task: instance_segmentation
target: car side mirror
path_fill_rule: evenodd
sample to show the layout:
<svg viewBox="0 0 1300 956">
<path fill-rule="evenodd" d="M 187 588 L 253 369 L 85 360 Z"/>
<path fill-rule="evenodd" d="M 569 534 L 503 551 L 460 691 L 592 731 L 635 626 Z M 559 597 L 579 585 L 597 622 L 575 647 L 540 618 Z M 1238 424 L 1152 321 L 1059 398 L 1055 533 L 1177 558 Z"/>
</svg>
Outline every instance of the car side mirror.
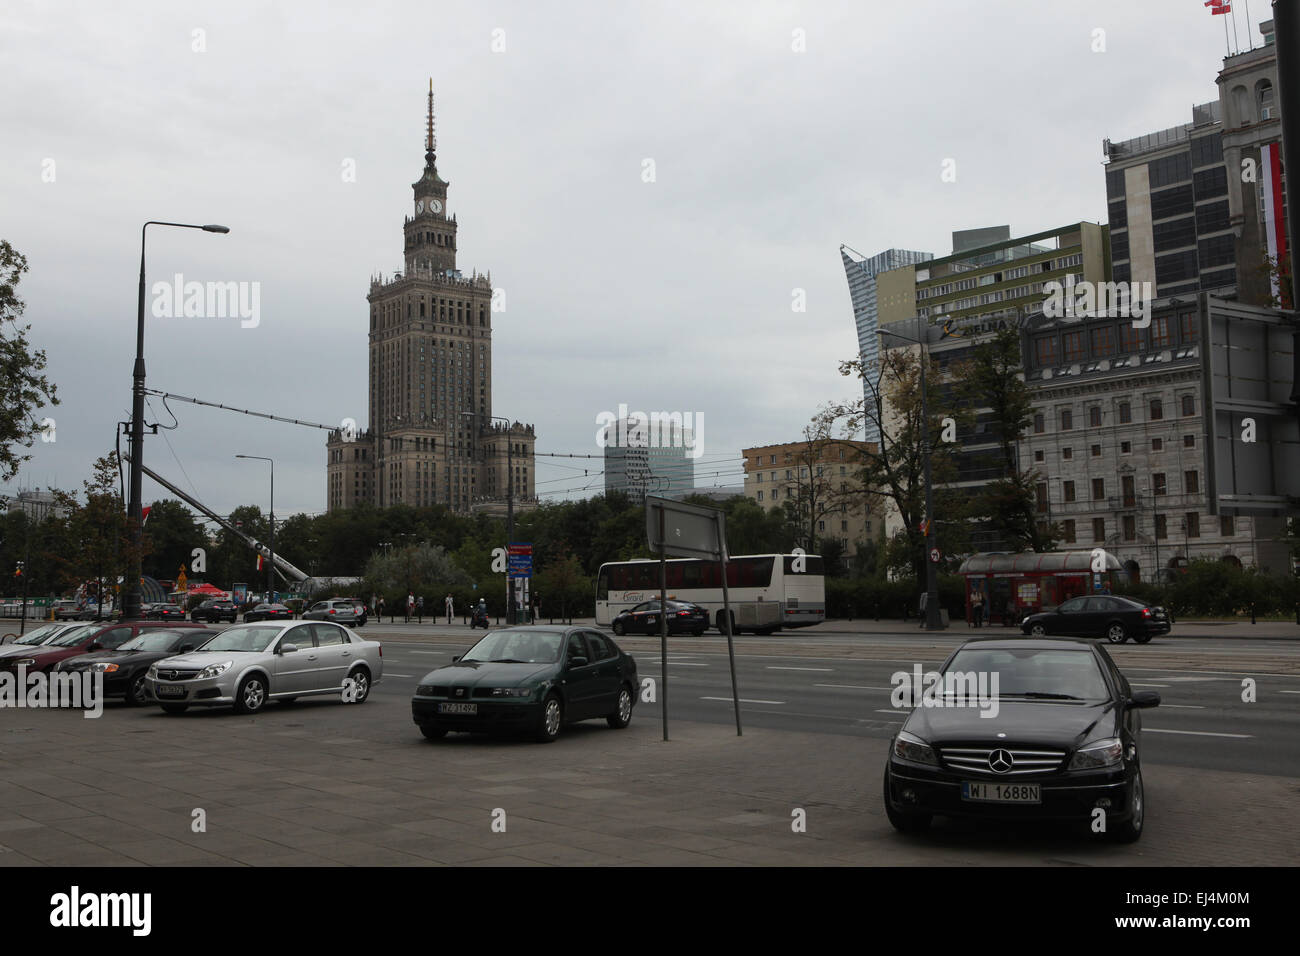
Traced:
<svg viewBox="0 0 1300 956">
<path fill-rule="evenodd" d="M 1151 708 L 1159 706 L 1161 699 L 1159 693 L 1154 691 L 1143 691 L 1133 694 L 1129 702 L 1129 706 L 1137 709 Z"/>
<path fill-rule="evenodd" d="M 91 642 L 87 647 L 87 651 L 96 651 L 102 649 L 102 645 L 98 642 Z"/>
<path fill-rule="evenodd" d="M 189 652 L 194 650 L 194 645 L 186 643 L 181 645 L 177 648 L 178 653 L 184 653 Z"/>
<path fill-rule="evenodd" d="M 298 651 L 297 645 L 290 643 L 286 643 L 281 645 L 280 649 L 281 653 L 291 653 Z"/>
<path fill-rule="evenodd" d="M 451 660 L 453 664 L 457 662 L 461 659 L 461 655 L 454 655 Z"/>
<path fill-rule="evenodd" d="M 581 656 L 575 656 L 570 658 L 569 663 L 569 667 L 580 667 L 588 665 L 588 658 Z"/>
</svg>

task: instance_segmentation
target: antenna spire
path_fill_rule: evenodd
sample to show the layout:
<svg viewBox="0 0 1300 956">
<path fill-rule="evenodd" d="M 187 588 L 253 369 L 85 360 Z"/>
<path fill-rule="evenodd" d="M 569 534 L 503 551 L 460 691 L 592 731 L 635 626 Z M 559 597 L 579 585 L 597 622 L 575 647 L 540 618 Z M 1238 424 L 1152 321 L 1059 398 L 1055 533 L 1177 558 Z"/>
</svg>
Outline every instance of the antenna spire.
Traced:
<svg viewBox="0 0 1300 956">
<path fill-rule="evenodd" d="M 431 166 L 435 164 L 436 154 L 436 139 L 434 129 L 434 97 L 431 77 L 429 83 L 426 141 L 426 163 Z"/>
</svg>

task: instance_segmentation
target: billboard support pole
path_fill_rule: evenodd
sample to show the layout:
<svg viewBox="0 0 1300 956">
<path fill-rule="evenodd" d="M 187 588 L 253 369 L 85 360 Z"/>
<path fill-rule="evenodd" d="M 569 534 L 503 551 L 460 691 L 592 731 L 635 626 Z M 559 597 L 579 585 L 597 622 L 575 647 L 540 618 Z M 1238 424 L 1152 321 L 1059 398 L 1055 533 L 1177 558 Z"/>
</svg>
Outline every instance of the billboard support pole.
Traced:
<svg viewBox="0 0 1300 956">
<path fill-rule="evenodd" d="M 732 628 L 732 615 L 730 610 L 727 574 L 728 555 L 722 530 L 715 517 L 716 536 L 720 555 L 722 586 L 724 601 L 723 620 L 727 640 L 730 672 L 733 696 L 733 706 L 738 737 L 743 735 L 740 714 Z"/>
<path fill-rule="evenodd" d="M 666 562 L 665 511 L 659 508 L 660 574 L 661 687 L 661 708 L 663 740 L 669 741 L 668 720 L 668 712 L 667 629 L 668 631 L 666 600 Z"/>
</svg>

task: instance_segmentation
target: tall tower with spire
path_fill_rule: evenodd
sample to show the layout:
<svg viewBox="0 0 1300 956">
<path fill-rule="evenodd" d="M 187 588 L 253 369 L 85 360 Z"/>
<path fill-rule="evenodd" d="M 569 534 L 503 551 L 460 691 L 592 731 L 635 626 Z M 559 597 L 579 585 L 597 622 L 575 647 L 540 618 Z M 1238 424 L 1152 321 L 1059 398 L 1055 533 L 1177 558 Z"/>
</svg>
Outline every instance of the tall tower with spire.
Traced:
<svg viewBox="0 0 1300 956">
<path fill-rule="evenodd" d="M 535 438 L 532 425 L 494 423 L 491 399 L 492 288 L 489 274 L 474 272 L 467 277 L 457 268 L 457 220 L 447 209 L 448 184 L 437 170 L 433 88 L 430 80 L 424 142 L 424 169 L 413 190 L 411 215 L 404 217 L 404 273 L 372 276 L 369 295 L 369 429 L 362 433 L 332 432 L 328 443 L 327 498 L 329 511 L 369 502 L 379 507 L 444 505 L 459 513 L 474 510 L 504 511 L 510 466 L 514 469 L 513 490 L 517 509 L 535 500 L 533 456 Z"/>
</svg>

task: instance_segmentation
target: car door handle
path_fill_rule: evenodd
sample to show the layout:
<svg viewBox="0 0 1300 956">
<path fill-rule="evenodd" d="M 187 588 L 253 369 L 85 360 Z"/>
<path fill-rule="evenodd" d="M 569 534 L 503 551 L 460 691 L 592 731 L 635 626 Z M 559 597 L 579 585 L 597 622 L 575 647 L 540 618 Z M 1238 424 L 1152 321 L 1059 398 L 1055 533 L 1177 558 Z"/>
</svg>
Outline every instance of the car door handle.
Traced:
<svg viewBox="0 0 1300 956">
<path fill-rule="evenodd" d="M 313 661 L 317 660 L 317 655 L 312 654 L 314 655 L 308 655 L 308 659 L 309 661 Z"/>
<path fill-rule="evenodd" d="M 345 657 L 350 657 L 350 651 L 346 651 L 346 650 L 342 652 L 342 656 Z"/>
</svg>

